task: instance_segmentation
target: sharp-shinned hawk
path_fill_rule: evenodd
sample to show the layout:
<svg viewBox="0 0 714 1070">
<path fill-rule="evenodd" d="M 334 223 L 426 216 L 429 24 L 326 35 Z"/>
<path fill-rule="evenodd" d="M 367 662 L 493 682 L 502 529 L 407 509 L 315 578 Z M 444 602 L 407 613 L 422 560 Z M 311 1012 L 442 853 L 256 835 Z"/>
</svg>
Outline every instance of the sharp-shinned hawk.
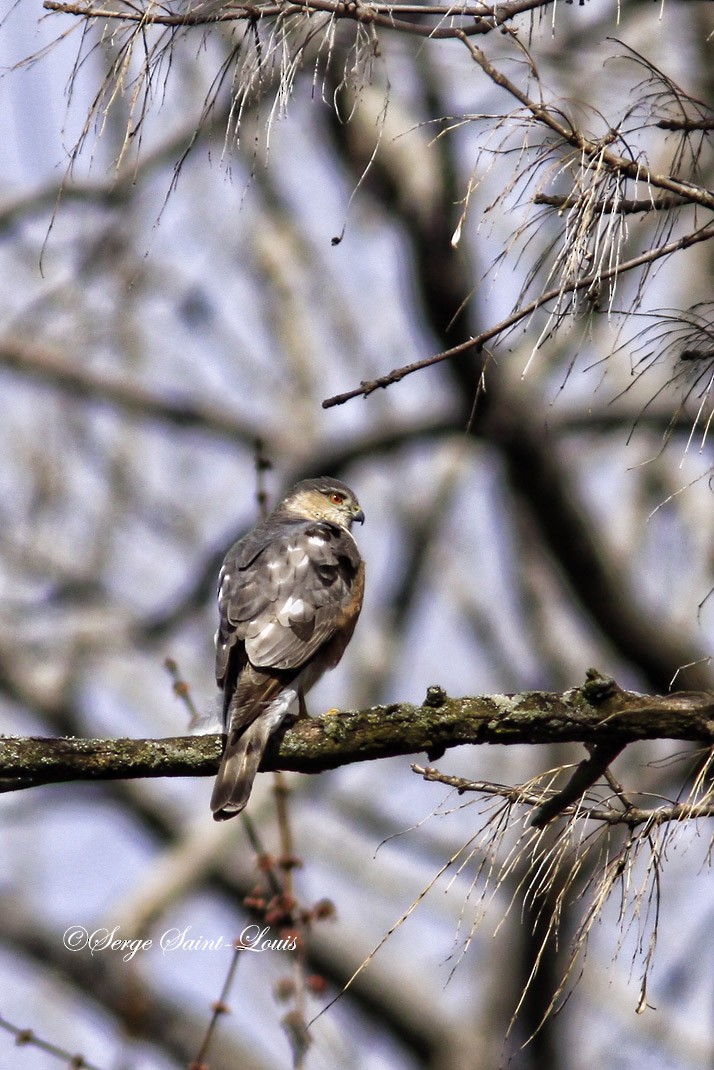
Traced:
<svg viewBox="0 0 714 1070">
<path fill-rule="evenodd" d="M 216 680 L 223 693 L 223 721 L 227 739 L 211 800 L 214 819 L 224 821 L 245 809 L 267 742 L 297 700 L 304 709 L 304 696 L 326 670 L 333 668 L 339 661 L 353 633 L 361 609 L 364 586 L 364 564 L 349 528 L 365 517 L 353 492 L 339 480 L 322 477 L 298 482 L 271 514 L 230 549 L 220 570 L 218 599 L 220 622 L 216 637 Z"/>
</svg>

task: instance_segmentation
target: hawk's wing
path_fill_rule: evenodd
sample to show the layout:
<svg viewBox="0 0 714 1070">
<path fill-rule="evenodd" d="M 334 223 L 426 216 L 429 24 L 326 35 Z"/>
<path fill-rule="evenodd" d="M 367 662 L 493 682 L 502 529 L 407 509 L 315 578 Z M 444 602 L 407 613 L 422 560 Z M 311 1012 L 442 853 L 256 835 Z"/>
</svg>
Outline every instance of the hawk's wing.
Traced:
<svg viewBox="0 0 714 1070">
<path fill-rule="evenodd" d="M 221 571 L 219 597 L 220 623 L 217 639 L 216 676 L 219 686 L 224 687 L 228 676 L 235 678 L 247 662 L 258 668 L 278 670 L 297 670 L 304 666 L 338 630 L 349 625 L 349 638 L 361 605 L 361 584 L 355 584 L 361 561 L 355 542 L 349 532 L 328 522 L 282 520 L 259 528 L 229 551 Z"/>
</svg>

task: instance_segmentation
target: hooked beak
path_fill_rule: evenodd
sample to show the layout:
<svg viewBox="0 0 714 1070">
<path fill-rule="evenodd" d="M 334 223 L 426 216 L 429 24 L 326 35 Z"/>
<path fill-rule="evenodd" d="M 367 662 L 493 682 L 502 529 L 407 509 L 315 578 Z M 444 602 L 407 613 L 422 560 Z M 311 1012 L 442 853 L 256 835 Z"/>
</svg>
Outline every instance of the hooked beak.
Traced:
<svg viewBox="0 0 714 1070">
<path fill-rule="evenodd" d="M 353 521 L 363 524 L 365 520 L 365 516 L 363 511 L 361 508 L 353 514 Z"/>
</svg>

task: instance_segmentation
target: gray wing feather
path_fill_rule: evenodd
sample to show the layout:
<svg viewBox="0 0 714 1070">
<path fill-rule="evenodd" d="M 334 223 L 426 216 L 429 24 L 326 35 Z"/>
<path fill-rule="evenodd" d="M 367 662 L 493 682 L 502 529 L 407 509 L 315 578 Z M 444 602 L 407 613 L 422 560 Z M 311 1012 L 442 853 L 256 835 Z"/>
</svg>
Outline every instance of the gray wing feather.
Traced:
<svg viewBox="0 0 714 1070">
<path fill-rule="evenodd" d="M 283 520 L 276 523 L 263 525 L 233 547 L 227 556 L 221 573 L 219 598 L 220 624 L 217 639 L 216 678 L 222 687 L 228 671 L 230 656 L 237 654 L 257 666 L 278 669 L 296 669 L 309 660 L 330 635 L 335 620 L 350 601 L 352 582 L 359 566 L 359 553 L 352 537 L 346 530 L 325 522 Z"/>
</svg>

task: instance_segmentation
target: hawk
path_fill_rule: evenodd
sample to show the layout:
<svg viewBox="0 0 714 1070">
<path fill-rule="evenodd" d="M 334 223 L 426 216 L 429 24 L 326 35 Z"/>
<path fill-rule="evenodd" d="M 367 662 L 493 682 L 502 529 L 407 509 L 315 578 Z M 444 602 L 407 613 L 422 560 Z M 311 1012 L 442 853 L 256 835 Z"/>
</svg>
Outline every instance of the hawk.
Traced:
<svg viewBox="0 0 714 1070">
<path fill-rule="evenodd" d="M 342 481 L 322 477 L 299 482 L 267 517 L 228 551 L 219 575 L 219 626 L 216 636 L 216 680 L 223 693 L 223 726 L 228 737 L 210 802 L 215 820 L 225 820 L 241 812 L 247 803 L 267 743 L 296 701 L 304 713 L 304 696 L 326 671 L 337 665 L 353 633 L 361 609 L 364 586 L 364 564 L 350 530 L 354 521 L 364 522 L 364 514 L 353 492 Z"/>
</svg>

